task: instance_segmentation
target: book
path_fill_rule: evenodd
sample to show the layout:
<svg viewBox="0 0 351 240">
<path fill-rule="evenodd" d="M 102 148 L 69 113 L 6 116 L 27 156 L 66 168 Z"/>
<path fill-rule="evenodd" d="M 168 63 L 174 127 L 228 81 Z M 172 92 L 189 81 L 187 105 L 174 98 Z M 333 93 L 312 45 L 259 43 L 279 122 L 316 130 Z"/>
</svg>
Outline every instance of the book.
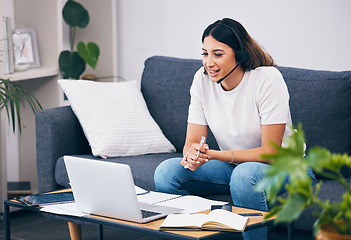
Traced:
<svg viewBox="0 0 351 240">
<path fill-rule="evenodd" d="M 168 215 L 164 221 L 160 226 L 159 230 L 165 231 L 168 230 L 203 230 L 224 231 L 243 232 L 247 225 L 248 221 L 248 217 L 244 217 L 232 212 L 225 210 L 221 209 L 217 209 L 212 211 L 208 214 L 172 214 Z"/>
<path fill-rule="evenodd" d="M 12 32 L 11 19 L 8 17 L 3 17 L 2 21 L 3 27 L 3 37 L 4 45 L 3 43 L 4 49 L 4 74 L 10 74 L 14 73 L 14 60 L 13 49 Z"/>
</svg>

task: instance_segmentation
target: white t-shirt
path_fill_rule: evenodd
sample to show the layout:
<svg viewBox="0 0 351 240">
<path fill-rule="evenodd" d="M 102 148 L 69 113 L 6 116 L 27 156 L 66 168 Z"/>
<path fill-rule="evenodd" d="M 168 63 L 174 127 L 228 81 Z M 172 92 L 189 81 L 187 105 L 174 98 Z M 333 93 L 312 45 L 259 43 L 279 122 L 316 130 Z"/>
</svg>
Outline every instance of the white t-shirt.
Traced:
<svg viewBox="0 0 351 240">
<path fill-rule="evenodd" d="M 196 73 L 190 90 L 191 98 L 191 102 L 189 107 L 188 122 L 201 125 L 208 125 L 214 135 L 221 150 L 234 150 L 251 149 L 261 146 L 261 126 L 273 124 L 286 124 L 286 129 L 283 137 L 290 135 L 291 129 L 291 118 L 289 106 L 289 95 L 287 87 L 281 73 L 274 67 L 261 67 L 245 72 L 243 79 L 237 87 L 230 91 L 226 91 L 218 84 L 211 81 L 208 76 L 204 74 L 204 69 L 202 66 Z"/>
</svg>

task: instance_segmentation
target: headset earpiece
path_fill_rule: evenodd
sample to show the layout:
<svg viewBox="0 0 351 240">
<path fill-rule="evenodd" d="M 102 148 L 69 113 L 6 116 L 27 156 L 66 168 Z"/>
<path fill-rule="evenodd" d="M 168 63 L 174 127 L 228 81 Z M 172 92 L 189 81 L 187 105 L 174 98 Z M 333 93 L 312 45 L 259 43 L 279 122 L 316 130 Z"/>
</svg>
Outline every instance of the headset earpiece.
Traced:
<svg viewBox="0 0 351 240">
<path fill-rule="evenodd" d="M 235 52 L 235 58 L 238 64 L 243 64 L 247 62 L 249 60 L 250 56 L 249 52 L 248 51 L 244 49 L 242 41 L 237 32 L 230 26 L 225 23 L 221 22 L 220 25 L 222 25 L 228 28 L 233 34 L 236 38 L 238 42 L 239 46 L 239 50 Z"/>
<path fill-rule="evenodd" d="M 243 64 L 247 62 L 249 60 L 250 56 L 248 51 L 244 49 L 240 49 L 242 50 L 238 50 L 235 54 L 235 58 L 237 62 L 238 63 Z"/>
</svg>

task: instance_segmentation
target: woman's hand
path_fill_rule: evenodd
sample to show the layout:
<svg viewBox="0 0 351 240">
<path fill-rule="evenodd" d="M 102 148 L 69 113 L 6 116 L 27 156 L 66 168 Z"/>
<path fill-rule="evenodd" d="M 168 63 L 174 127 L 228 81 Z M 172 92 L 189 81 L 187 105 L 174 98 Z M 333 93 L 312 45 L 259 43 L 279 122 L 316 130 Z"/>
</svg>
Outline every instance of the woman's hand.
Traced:
<svg viewBox="0 0 351 240">
<path fill-rule="evenodd" d="M 209 161 L 210 157 L 210 156 L 206 154 L 206 153 L 209 148 L 207 144 L 204 144 L 202 147 L 201 145 L 197 143 L 193 143 L 187 152 L 184 156 L 180 164 L 184 166 L 184 168 L 188 168 L 193 171 L 208 161 Z"/>
</svg>

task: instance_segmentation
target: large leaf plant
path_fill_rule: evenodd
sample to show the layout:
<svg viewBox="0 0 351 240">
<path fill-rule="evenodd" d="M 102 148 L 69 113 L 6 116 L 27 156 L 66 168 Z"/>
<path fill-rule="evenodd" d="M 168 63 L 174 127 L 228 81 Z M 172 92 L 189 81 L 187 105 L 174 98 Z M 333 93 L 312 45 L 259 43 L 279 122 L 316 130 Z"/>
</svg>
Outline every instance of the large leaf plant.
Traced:
<svg viewBox="0 0 351 240">
<path fill-rule="evenodd" d="M 277 151 L 274 154 L 261 156 L 262 158 L 271 160 L 271 164 L 266 170 L 266 174 L 265 178 L 261 180 L 257 186 L 257 190 L 265 190 L 267 198 L 269 202 L 275 205 L 266 217 L 267 218 L 276 215 L 275 222 L 291 222 L 298 219 L 303 210 L 308 207 L 314 205 L 319 206 L 320 211 L 316 213 L 318 218 L 314 225 L 314 233 L 316 234 L 319 228 L 325 224 L 332 224 L 340 234 L 351 235 L 351 189 L 350 182 L 346 180 L 340 171 L 343 166 L 351 167 L 351 157 L 346 154 L 338 154 L 332 153 L 326 149 L 317 146 L 310 149 L 306 157 L 304 154 L 304 147 L 305 139 L 301 124 L 300 123 L 296 132 L 295 130 L 288 140 L 287 146 L 283 147 L 272 144 Z M 345 192 L 342 197 L 342 200 L 338 202 L 331 202 L 328 200 L 322 200 L 318 198 L 318 194 L 322 181 L 316 184 L 314 191 L 311 185 L 311 180 L 307 172 L 308 167 L 311 167 L 315 173 L 337 181 L 345 188 Z M 283 186 L 283 181 L 288 178 L 290 179 L 289 183 L 285 186 L 289 194 L 286 199 L 279 197 L 279 193 Z"/>
<path fill-rule="evenodd" d="M 89 15 L 87 10 L 79 3 L 72 0 L 66 1 L 66 3 L 62 11 L 62 15 L 64 20 L 70 27 L 71 45 L 70 50 L 66 50 L 61 52 L 59 58 L 59 67 L 64 79 L 79 79 L 81 75 L 86 69 L 86 63 L 95 70 L 100 52 L 97 44 L 93 42 L 88 42 L 86 45 L 83 41 L 78 42 L 77 46 L 77 50 L 74 50 L 75 38 L 76 31 L 77 27 L 82 29 L 86 28 L 89 23 Z"/>
<path fill-rule="evenodd" d="M 0 78 L 0 110 L 5 109 L 8 118 L 8 122 L 12 124 L 12 129 L 15 134 L 16 130 L 16 122 L 18 125 L 18 129 L 21 134 L 22 126 L 21 121 L 20 104 L 23 103 L 23 100 L 26 100 L 31 108 L 34 114 L 40 110 L 42 110 L 42 107 L 36 98 L 31 94 L 19 85 L 9 79 L 4 79 Z"/>
</svg>

